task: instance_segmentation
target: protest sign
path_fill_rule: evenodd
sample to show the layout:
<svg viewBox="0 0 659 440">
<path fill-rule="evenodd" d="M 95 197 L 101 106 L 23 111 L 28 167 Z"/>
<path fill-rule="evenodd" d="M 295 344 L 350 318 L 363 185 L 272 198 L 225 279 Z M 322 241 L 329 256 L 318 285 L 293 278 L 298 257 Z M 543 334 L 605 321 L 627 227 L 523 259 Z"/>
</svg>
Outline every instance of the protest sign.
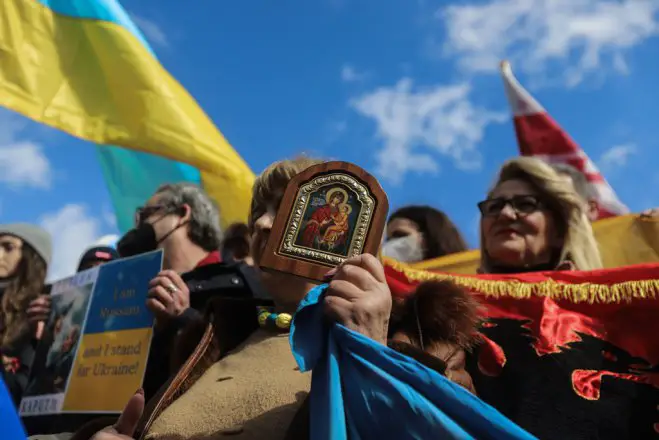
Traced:
<svg viewBox="0 0 659 440">
<path fill-rule="evenodd" d="M 162 250 L 130 258 L 118 260 L 84 272 L 54 284 L 52 291 L 52 310 L 43 344 L 49 346 L 45 366 L 34 366 L 38 372 L 29 383 L 20 406 L 21 416 L 67 413 L 109 413 L 120 412 L 127 401 L 142 384 L 152 335 L 153 316 L 145 307 L 149 281 L 162 269 Z"/>
</svg>

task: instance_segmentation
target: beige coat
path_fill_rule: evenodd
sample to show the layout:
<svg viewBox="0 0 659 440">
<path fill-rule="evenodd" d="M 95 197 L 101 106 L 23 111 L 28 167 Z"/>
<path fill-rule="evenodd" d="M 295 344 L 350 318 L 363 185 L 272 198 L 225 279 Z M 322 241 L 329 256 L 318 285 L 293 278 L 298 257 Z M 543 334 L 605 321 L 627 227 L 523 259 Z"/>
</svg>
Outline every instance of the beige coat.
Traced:
<svg viewBox="0 0 659 440">
<path fill-rule="evenodd" d="M 220 438 L 224 435 L 233 435 L 240 440 L 283 439 L 291 421 L 309 391 L 311 375 L 298 370 L 288 342 L 288 334 L 275 334 L 262 330 L 258 330 L 239 347 L 209 368 L 187 391 L 158 416 L 146 435 L 146 440 L 166 440 L 194 438 L 198 440 Z"/>
</svg>

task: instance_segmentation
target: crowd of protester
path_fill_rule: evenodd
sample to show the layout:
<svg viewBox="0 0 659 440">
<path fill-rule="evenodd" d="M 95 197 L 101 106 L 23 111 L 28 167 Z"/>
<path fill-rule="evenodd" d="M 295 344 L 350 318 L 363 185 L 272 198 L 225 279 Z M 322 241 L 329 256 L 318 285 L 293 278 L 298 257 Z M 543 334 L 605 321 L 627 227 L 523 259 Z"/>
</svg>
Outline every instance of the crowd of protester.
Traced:
<svg viewBox="0 0 659 440">
<path fill-rule="evenodd" d="M 179 183 L 162 186 L 136 213 L 136 227 L 124 235 L 115 247 L 91 247 L 80 257 L 79 271 L 122 258 L 158 249 L 164 249 L 163 271 L 150 282 L 146 304 L 155 317 L 154 334 L 143 387 L 131 398 L 120 418 L 72 415 L 32 417 L 24 422 L 30 435 L 53 434 L 53 438 L 112 440 L 145 438 L 151 440 L 221 438 L 221 434 L 253 439 L 309 439 L 309 393 L 312 375 L 298 372 L 286 332 L 273 332 L 259 325 L 254 305 L 273 301 L 276 312 L 292 314 L 313 285 L 306 280 L 285 273 L 261 272 L 259 266 L 285 186 L 297 174 L 320 160 L 303 157 L 274 163 L 256 178 L 248 224 L 237 224 L 221 231 L 220 214 L 210 197 L 199 186 Z M 494 184 L 478 205 L 480 212 L 480 273 L 497 274 L 567 270 L 594 270 L 603 265 L 591 224 L 595 202 L 580 174 L 568 166 L 552 166 L 536 158 L 520 157 L 503 164 Z M 392 301 L 381 260 L 370 254 L 347 259 L 332 275 L 324 302 L 326 317 L 413 358 L 459 384 L 500 410 L 502 398 L 479 389 L 467 361 L 478 341 L 479 305 L 465 290 L 447 281 L 423 283 L 403 301 Z M 0 225 L 0 347 L 4 368 L 4 380 L 17 404 L 31 375 L 30 366 L 40 355 L 37 351 L 50 310 L 46 272 L 51 259 L 51 240 L 46 232 L 31 224 Z M 468 250 L 458 226 L 444 213 L 430 206 L 405 206 L 393 212 L 388 219 L 381 255 L 411 264 Z M 514 403 L 526 401 L 525 390 L 515 389 L 506 394 L 506 416 L 519 424 L 543 416 L 527 406 Z M 553 421 L 529 424 L 538 438 L 551 438 Z"/>
</svg>

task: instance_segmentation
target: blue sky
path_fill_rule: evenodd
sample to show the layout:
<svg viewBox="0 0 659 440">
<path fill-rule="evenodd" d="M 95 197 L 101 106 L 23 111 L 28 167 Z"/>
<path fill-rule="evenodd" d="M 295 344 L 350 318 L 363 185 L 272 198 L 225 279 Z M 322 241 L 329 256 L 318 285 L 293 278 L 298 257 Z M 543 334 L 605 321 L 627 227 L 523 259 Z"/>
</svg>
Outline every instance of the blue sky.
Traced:
<svg viewBox="0 0 659 440">
<path fill-rule="evenodd" d="M 528 0 L 482 0 L 471 2 L 388 0 L 354 0 L 205 2 L 203 6 L 171 0 L 123 0 L 123 4 L 148 39 L 164 66 L 187 88 L 256 173 L 273 161 L 303 153 L 354 162 L 374 173 L 383 183 L 393 209 L 409 203 L 426 203 L 444 210 L 456 221 L 472 246 L 476 246 L 477 202 L 482 199 L 502 161 L 517 154 L 517 147 L 498 69 L 498 60 L 509 58 L 519 79 L 589 154 L 630 209 L 636 211 L 659 205 L 659 137 L 655 135 L 659 93 L 659 1 L 638 0 Z M 108 192 L 92 145 L 0 109 L 0 215 L 3 222 L 25 221 L 43 224 L 54 234 L 56 250 L 51 276 L 60 277 L 72 272 L 83 249 L 102 236 L 117 233 Z"/>
</svg>

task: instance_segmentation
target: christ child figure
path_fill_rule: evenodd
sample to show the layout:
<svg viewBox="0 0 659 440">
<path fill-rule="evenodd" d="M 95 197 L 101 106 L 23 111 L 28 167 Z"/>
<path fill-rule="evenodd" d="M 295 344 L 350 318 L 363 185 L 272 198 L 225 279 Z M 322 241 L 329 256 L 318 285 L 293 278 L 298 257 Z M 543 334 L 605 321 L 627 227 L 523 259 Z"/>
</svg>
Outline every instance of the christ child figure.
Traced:
<svg viewBox="0 0 659 440">
<path fill-rule="evenodd" d="M 323 237 L 322 242 L 332 246 L 349 228 L 348 222 L 349 216 L 351 210 L 350 206 L 346 204 L 339 205 L 338 211 L 332 214 L 331 217 L 333 224 L 327 228 Z"/>
</svg>

